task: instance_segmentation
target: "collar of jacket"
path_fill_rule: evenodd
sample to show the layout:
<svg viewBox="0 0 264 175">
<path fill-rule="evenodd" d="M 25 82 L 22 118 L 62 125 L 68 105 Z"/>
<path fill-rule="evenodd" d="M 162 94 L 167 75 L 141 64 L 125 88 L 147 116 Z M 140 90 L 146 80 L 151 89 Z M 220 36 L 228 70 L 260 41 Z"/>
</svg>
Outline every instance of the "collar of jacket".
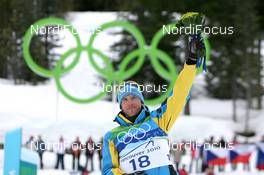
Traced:
<svg viewBox="0 0 264 175">
<path fill-rule="evenodd" d="M 138 115 L 134 123 L 133 123 L 127 119 L 125 117 L 123 113 L 122 112 L 121 110 L 115 118 L 114 121 L 118 123 L 119 125 L 124 126 L 130 126 L 136 124 L 142 123 L 146 118 L 149 114 L 149 109 L 145 106 L 144 105 L 141 111 Z"/>
</svg>

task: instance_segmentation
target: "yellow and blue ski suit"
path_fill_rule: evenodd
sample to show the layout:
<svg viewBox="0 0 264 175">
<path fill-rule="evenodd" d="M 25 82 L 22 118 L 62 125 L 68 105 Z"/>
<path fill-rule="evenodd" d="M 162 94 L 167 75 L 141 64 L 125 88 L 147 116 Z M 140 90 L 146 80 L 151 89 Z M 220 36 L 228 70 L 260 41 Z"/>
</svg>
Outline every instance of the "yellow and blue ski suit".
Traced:
<svg viewBox="0 0 264 175">
<path fill-rule="evenodd" d="M 131 144 L 136 144 L 139 140 L 142 141 L 147 140 L 151 138 L 166 138 L 168 141 L 168 133 L 172 127 L 174 123 L 180 114 L 184 106 L 196 74 L 196 65 L 189 65 L 185 64 L 183 69 L 179 75 L 176 81 L 172 92 L 165 102 L 163 102 L 159 108 L 153 111 L 149 111 L 147 107 L 143 106 L 142 110 L 137 117 L 134 123 L 125 118 L 122 112 L 117 115 L 114 121 L 121 125 L 117 127 L 106 133 L 103 140 L 103 146 L 102 175 L 116 175 L 127 174 L 123 172 L 120 166 L 120 155 L 122 151 L 127 148 Z M 175 170 L 173 169 L 172 165 L 167 165 L 158 167 L 150 168 L 151 169 L 146 168 L 150 163 L 149 161 L 147 162 L 142 162 L 141 166 L 145 168 L 145 169 L 139 173 L 146 175 L 165 175 L 176 174 Z M 126 133 L 132 129 L 139 129 L 136 131 L 144 131 L 144 132 L 126 136 L 127 137 L 122 137 L 122 133 Z M 136 169 L 136 165 L 132 159 L 129 163 Z M 147 130 L 143 130 L 145 126 L 150 126 Z M 130 174 L 138 174 L 134 172 Z"/>
</svg>

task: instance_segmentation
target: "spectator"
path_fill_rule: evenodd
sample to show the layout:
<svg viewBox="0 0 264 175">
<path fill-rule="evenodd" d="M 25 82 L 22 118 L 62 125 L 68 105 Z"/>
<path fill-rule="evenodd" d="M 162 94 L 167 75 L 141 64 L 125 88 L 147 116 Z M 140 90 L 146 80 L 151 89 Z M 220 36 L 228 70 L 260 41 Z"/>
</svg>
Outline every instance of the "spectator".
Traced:
<svg viewBox="0 0 264 175">
<path fill-rule="evenodd" d="M 41 136 L 39 134 L 38 139 L 35 143 L 35 147 L 37 152 L 39 156 L 40 162 L 40 167 L 42 170 L 44 166 L 43 163 L 43 155 L 46 149 L 45 144 L 45 142 L 43 141 Z"/>
<path fill-rule="evenodd" d="M 59 142 L 56 148 L 57 156 L 57 162 L 55 168 L 56 169 L 58 169 L 61 164 L 61 167 L 64 171 L 64 161 L 65 149 L 65 145 L 63 137 L 60 137 Z"/>
<path fill-rule="evenodd" d="M 250 164 L 249 159 L 248 161 L 243 163 L 243 170 L 246 171 L 250 171 Z M 249 144 L 248 141 L 246 141 L 242 144 Z"/>
<path fill-rule="evenodd" d="M 188 175 L 188 174 L 185 168 L 185 165 L 182 165 L 184 166 L 180 169 L 179 169 L 178 173 L 179 171 L 179 175 Z"/>
<path fill-rule="evenodd" d="M 238 140 L 237 139 L 237 135 L 234 135 L 234 136 L 231 142 L 233 144 L 231 145 L 235 145 L 239 144 Z"/>
<path fill-rule="evenodd" d="M 224 138 L 225 137 L 221 137 L 218 143 L 219 147 L 222 148 L 226 148 L 227 144 L 227 143 Z"/>
<path fill-rule="evenodd" d="M 264 136 L 263 134 L 260 142 L 262 142 L 263 144 L 264 140 Z"/>
<path fill-rule="evenodd" d="M 180 147 L 182 148 L 182 154 L 183 156 L 186 155 L 186 148 L 185 150 L 186 144 L 186 140 L 182 140 Z"/>
<path fill-rule="evenodd" d="M 80 158 L 82 145 L 80 141 L 79 137 L 76 137 L 76 140 L 72 143 L 71 148 L 72 160 L 72 169 L 75 170 L 77 169 L 78 170 L 80 166 Z"/>
<path fill-rule="evenodd" d="M 28 141 L 26 141 L 25 146 L 27 148 L 33 150 L 34 146 L 33 148 L 34 142 L 34 136 L 31 135 Z"/>
<path fill-rule="evenodd" d="M 210 145 L 210 148 L 216 148 L 214 147 L 219 145 L 216 143 L 215 142 L 214 136 L 210 136 L 209 140 L 206 144 L 205 142 L 205 145 Z M 202 172 L 206 171 L 207 168 L 208 170 L 208 165 L 205 160 L 204 158 L 203 163 Z M 204 149 L 208 149 L 207 146 L 204 146 Z M 213 165 L 212 168 L 213 169 L 214 169 Z"/>
<path fill-rule="evenodd" d="M 200 150 L 200 156 L 202 160 L 202 163 L 201 172 L 204 173 L 208 167 L 208 165 L 206 160 L 205 153 L 204 155 L 206 148 L 207 150 L 206 144 L 209 144 L 209 141 L 205 140 L 204 139 L 204 143 L 201 145 Z"/>
<path fill-rule="evenodd" d="M 226 149 L 227 145 L 227 143 L 224 138 L 225 137 L 221 137 L 218 143 L 218 146 L 223 149 Z M 225 169 L 225 167 L 221 165 L 218 166 L 219 172 L 223 172 Z"/>
<path fill-rule="evenodd" d="M 102 167 L 101 162 L 102 164 L 102 149 L 103 141 L 103 137 L 101 137 L 100 141 L 101 142 L 96 145 L 97 154 L 98 153 L 99 165 L 100 171 Z"/>
<path fill-rule="evenodd" d="M 189 170 L 190 174 L 192 171 L 193 163 L 195 163 L 195 173 L 198 173 L 199 165 L 199 151 L 195 142 L 196 141 L 193 141 L 190 146 L 191 148 L 191 160 Z"/>
<path fill-rule="evenodd" d="M 207 142 L 211 145 L 215 144 L 214 143 L 214 136 L 212 136 L 209 138 L 209 142 Z"/>
<path fill-rule="evenodd" d="M 215 175 L 213 169 L 212 165 L 211 167 L 210 165 L 206 170 L 206 175 Z"/>
<path fill-rule="evenodd" d="M 182 152 L 180 146 L 182 145 L 178 144 L 177 143 L 177 147 L 173 147 L 171 150 L 171 154 L 175 163 L 175 168 L 177 172 L 179 170 L 179 166 L 181 159 Z"/>
<path fill-rule="evenodd" d="M 234 135 L 234 136 L 231 142 L 231 145 L 234 146 L 240 143 L 237 141 L 237 135 Z M 232 163 L 231 166 L 233 171 L 235 171 L 237 168 L 237 164 L 236 163 Z"/>
<path fill-rule="evenodd" d="M 90 170 L 91 172 L 94 171 L 94 166 L 93 162 L 94 150 L 95 146 L 94 148 L 94 142 L 92 138 L 93 137 L 89 137 L 86 143 L 86 150 L 85 154 L 86 158 L 85 168 L 87 169 L 88 167 L 88 163 L 90 160 Z"/>
</svg>

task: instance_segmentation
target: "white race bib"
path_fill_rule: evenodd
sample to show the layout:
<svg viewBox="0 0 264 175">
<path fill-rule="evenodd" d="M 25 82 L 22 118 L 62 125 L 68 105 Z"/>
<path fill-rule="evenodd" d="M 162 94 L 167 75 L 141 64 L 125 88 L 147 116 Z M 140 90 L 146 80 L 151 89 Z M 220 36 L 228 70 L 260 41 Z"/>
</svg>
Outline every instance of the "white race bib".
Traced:
<svg viewBox="0 0 264 175">
<path fill-rule="evenodd" d="M 127 145 L 125 149 L 121 151 L 119 155 L 119 159 L 120 167 L 123 172 L 128 174 L 136 172 L 163 166 L 173 164 L 170 162 L 169 151 L 169 147 L 168 142 L 166 138 L 154 138 L 144 141 L 140 141 L 136 143 L 132 143 Z"/>
</svg>

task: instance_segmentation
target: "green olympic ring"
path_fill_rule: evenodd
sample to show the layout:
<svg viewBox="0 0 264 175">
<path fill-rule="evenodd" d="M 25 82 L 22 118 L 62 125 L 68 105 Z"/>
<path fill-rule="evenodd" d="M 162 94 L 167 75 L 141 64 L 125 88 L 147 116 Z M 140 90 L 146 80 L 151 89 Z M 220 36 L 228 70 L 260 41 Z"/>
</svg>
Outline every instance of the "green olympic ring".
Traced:
<svg viewBox="0 0 264 175">
<path fill-rule="evenodd" d="M 31 26 L 35 28 L 42 27 L 43 27 L 47 25 L 64 25 L 71 33 L 75 32 L 75 34 L 73 35 L 76 41 L 77 47 L 78 48 L 76 51 L 76 56 L 72 63 L 67 67 L 63 70 L 62 69 L 62 74 L 69 72 L 69 71 L 75 67 L 79 60 L 81 54 L 81 50 L 82 48 L 80 38 L 76 31 L 76 29 L 70 24 L 64 20 L 63 19 L 55 18 L 45 18 L 38 21 Z M 23 52 L 24 58 L 27 64 L 30 68 L 32 70 L 36 73 L 40 75 L 40 76 L 47 77 L 47 78 L 54 77 L 54 70 L 48 70 L 38 65 L 33 59 L 30 53 L 30 43 L 33 36 L 33 34 L 29 27 L 24 37 L 23 43 L 22 48 L 23 46 Z"/>
<path fill-rule="evenodd" d="M 76 47 L 70 49 L 64 53 L 56 63 L 55 68 L 51 70 L 48 70 L 38 65 L 33 59 L 30 53 L 30 43 L 34 34 L 29 28 L 26 33 L 23 40 L 23 52 L 24 58 L 30 69 L 39 75 L 45 77 L 54 77 L 58 90 L 67 98 L 72 101 L 79 103 L 89 103 L 100 99 L 106 96 L 107 92 L 104 90 L 98 94 L 88 98 L 77 98 L 67 92 L 64 88 L 59 78 L 73 69 L 77 64 L 83 51 L 87 53 L 89 62 L 96 71 L 107 80 L 106 85 L 112 85 L 114 81 L 119 84 L 137 73 L 143 65 L 147 54 L 150 58 L 151 64 L 158 75 L 171 82 L 170 83 L 167 91 L 157 98 L 146 100 L 146 104 L 151 105 L 158 104 L 165 100 L 172 89 L 178 75 L 174 64 L 171 57 L 166 53 L 158 48 L 159 42 L 165 35 L 161 29 L 155 34 L 151 42 L 150 46 L 147 46 L 144 38 L 141 32 L 133 25 L 124 21 L 115 21 L 106 23 L 100 26 L 101 31 L 114 27 L 119 27 L 123 28 L 135 37 L 138 44 L 138 48 L 127 54 L 122 60 L 116 72 L 114 70 L 111 59 L 93 46 L 95 40 L 98 34 L 93 32 L 86 46 L 82 46 L 81 43 L 80 38 L 73 26 L 64 20 L 59 18 L 44 18 L 31 25 L 36 28 L 36 26 L 42 27 L 50 25 L 65 25 L 67 29 L 71 32 L 75 39 L 76 43 Z M 206 56 L 208 60 L 210 56 L 210 47 L 208 39 L 204 37 L 204 41 L 206 49 Z M 76 54 L 72 62 L 67 67 L 63 67 L 63 64 L 67 58 L 69 58 L 72 54 Z M 96 62 L 94 56 L 96 55 L 105 63 L 105 67 L 101 68 Z M 127 66 L 134 58 L 136 62 L 130 67 Z M 163 67 L 159 62 L 163 62 L 166 67 Z M 203 70 L 199 69 L 198 74 Z M 175 26 L 175 24 L 168 24 L 171 25 Z"/>
</svg>

